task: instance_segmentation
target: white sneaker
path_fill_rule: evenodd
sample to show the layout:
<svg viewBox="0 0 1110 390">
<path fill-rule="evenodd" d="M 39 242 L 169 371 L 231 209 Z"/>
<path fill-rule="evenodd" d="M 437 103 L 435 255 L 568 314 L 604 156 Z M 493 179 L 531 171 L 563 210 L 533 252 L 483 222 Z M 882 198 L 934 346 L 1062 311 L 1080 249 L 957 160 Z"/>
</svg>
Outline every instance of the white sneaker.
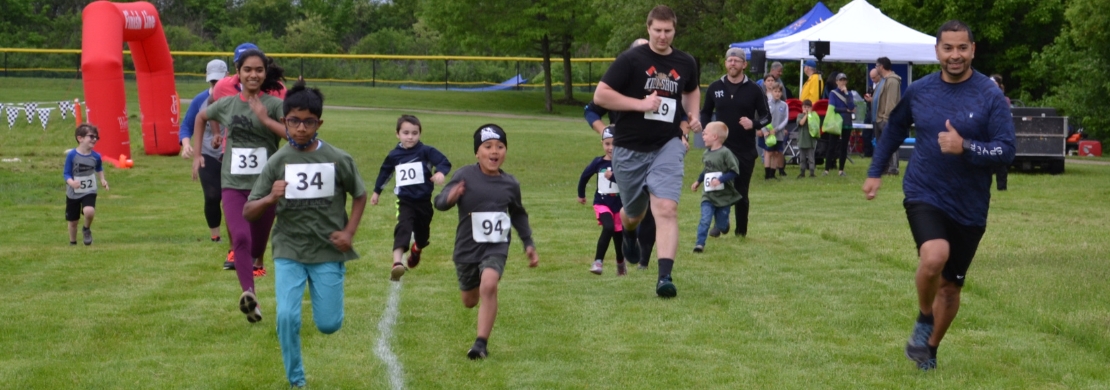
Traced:
<svg viewBox="0 0 1110 390">
<path fill-rule="evenodd" d="M 597 275 L 601 275 L 602 273 L 602 264 L 603 264 L 601 260 L 595 260 L 595 261 L 590 269 L 590 272 L 595 274 Z"/>
</svg>

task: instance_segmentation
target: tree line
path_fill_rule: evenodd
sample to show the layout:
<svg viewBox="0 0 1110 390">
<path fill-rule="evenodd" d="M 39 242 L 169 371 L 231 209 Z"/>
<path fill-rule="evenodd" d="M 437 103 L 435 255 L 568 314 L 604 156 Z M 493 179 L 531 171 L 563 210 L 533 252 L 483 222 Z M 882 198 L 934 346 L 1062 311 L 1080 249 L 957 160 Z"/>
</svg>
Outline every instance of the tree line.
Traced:
<svg viewBox="0 0 1110 390">
<path fill-rule="evenodd" d="M 268 52 L 427 55 L 523 56 L 545 58 L 537 70 L 546 89 L 546 107 L 561 103 L 578 104 L 590 96 L 575 97 L 571 83 L 589 76 L 569 63 L 572 57 L 615 57 L 635 38 L 645 37 L 646 13 L 660 0 L 513 0 L 491 1 L 451 0 L 155 0 L 172 51 L 229 51 L 241 42 L 253 41 Z M 1106 140 L 1110 134 L 1110 117 L 1098 113 L 1110 90 L 1110 8 L 1101 0 L 868 0 L 887 15 L 912 28 L 930 35 L 947 19 L 961 19 L 972 27 L 978 46 L 973 66 L 982 73 L 1004 75 L 1007 95 L 1028 105 L 1052 106 L 1082 123 L 1089 133 Z M 764 37 L 798 18 L 817 3 L 812 0 L 666 0 L 679 16 L 675 46 L 692 54 L 706 72 L 719 72 L 727 44 Z M 81 48 L 81 12 L 88 0 L 0 0 L 0 47 Z M 861 76 L 852 79 L 862 89 L 863 73 L 856 64 L 834 64 L 824 71 L 850 70 Z M 826 0 L 826 5 L 835 12 L 850 0 Z M 787 80 L 796 79 L 798 70 L 787 66 Z M 558 85 L 563 85 L 561 98 L 552 96 Z M 591 83 L 599 79 L 601 70 L 593 71 Z M 473 72 L 481 72 L 482 65 L 475 65 Z M 711 80 L 719 75 L 705 74 Z"/>
</svg>

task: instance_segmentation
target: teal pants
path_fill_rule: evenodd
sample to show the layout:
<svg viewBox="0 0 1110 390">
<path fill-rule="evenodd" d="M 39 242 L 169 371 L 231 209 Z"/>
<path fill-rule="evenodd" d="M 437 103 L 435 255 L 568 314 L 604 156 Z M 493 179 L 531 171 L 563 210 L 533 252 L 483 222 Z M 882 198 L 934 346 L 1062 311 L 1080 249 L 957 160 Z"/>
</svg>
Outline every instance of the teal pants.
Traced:
<svg viewBox="0 0 1110 390">
<path fill-rule="evenodd" d="M 318 330 L 325 334 L 334 333 L 341 328 L 344 317 L 344 289 L 345 265 L 342 261 L 316 264 L 305 264 L 283 258 L 275 258 L 274 262 L 275 266 L 275 283 L 277 331 L 287 378 L 292 386 L 305 386 L 305 378 L 301 350 L 302 301 L 307 282 L 313 308 L 313 319 Z"/>
</svg>

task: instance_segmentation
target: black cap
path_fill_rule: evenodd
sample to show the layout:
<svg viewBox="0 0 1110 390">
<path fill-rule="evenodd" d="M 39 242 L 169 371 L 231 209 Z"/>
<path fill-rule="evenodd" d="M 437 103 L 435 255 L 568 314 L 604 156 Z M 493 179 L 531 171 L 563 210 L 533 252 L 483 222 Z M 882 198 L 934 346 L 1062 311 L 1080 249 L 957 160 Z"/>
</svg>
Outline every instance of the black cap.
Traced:
<svg viewBox="0 0 1110 390">
<path fill-rule="evenodd" d="M 476 154 L 481 144 L 491 139 L 500 140 L 507 148 L 507 135 L 501 127 L 495 124 L 486 124 L 479 127 L 474 134 L 474 151 Z"/>
</svg>

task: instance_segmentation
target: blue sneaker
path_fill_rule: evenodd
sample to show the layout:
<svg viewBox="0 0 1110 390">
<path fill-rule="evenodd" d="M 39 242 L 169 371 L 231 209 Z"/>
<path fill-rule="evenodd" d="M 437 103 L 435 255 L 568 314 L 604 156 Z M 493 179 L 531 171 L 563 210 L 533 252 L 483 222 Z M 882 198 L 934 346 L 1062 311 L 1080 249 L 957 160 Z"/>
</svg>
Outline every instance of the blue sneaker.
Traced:
<svg viewBox="0 0 1110 390">
<path fill-rule="evenodd" d="M 640 246 L 638 240 L 631 240 L 625 239 L 622 243 L 622 249 L 624 257 L 626 262 L 633 264 L 641 264 L 641 259 Z"/>
<path fill-rule="evenodd" d="M 656 291 L 658 296 L 664 298 L 674 298 L 677 294 L 677 289 L 673 283 L 670 275 L 668 275 L 658 281 L 657 287 Z"/>
<path fill-rule="evenodd" d="M 906 357 L 915 362 L 920 369 L 925 370 L 930 370 L 936 368 L 936 362 L 935 357 L 931 356 L 928 341 L 934 329 L 934 325 L 918 322 L 916 322 L 910 338 L 906 345 L 905 352 Z"/>
</svg>

